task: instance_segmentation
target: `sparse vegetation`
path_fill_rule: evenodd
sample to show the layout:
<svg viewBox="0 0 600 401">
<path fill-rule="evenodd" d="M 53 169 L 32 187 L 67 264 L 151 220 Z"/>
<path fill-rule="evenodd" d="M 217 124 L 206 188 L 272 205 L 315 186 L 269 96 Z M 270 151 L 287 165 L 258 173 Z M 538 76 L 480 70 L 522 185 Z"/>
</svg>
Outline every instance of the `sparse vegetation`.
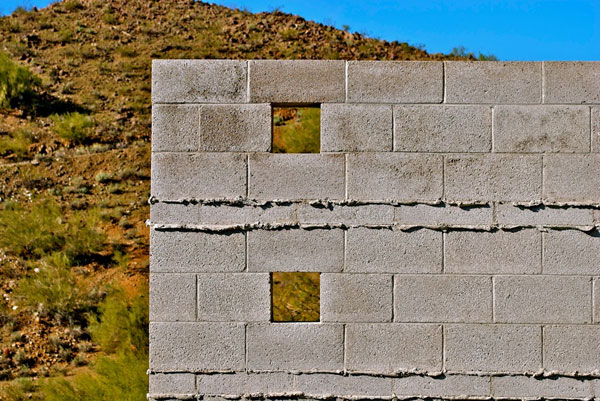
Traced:
<svg viewBox="0 0 600 401">
<path fill-rule="evenodd" d="M 55 114 L 49 117 L 54 124 L 53 130 L 56 135 L 61 138 L 75 144 L 81 144 L 89 141 L 91 134 L 91 129 L 94 125 L 93 119 L 89 116 L 84 115 L 77 112 L 60 115 Z"/>
<path fill-rule="evenodd" d="M 276 153 L 320 153 L 320 109 L 317 107 L 305 107 L 303 108 L 275 108 L 273 115 L 273 151 Z"/>
<path fill-rule="evenodd" d="M 32 97 L 41 82 L 42 81 L 26 68 L 18 65 L 12 61 L 5 53 L 0 52 L 0 109 L 18 106 Z"/>
</svg>

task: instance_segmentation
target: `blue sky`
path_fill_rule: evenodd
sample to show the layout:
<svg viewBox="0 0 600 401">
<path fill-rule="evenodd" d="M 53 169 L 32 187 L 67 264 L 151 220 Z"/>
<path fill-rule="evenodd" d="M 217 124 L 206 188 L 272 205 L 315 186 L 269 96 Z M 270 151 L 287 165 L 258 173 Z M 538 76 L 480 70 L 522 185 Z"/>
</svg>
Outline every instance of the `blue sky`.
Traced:
<svg viewBox="0 0 600 401">
<path fill-rule="evenodd" d="M 350 26 L 350 30 L 368 34 L 381 39 L 404 41 L 414 45 L 422 45 L 430 52 L 450 52 L 453 47 L 462 46 L 475 53 L 493 54 L 502 60 L 600 60 L 600 0 L 370 0 L 320 1 L 291 0 L 218 0 L 211 2 L 232 7 L 243 8 L 253 12 L 270 11 L 276 8 L 286 12 L 300 15 L 307 19 L 334 25 L 340 29 L 344 24 Z M 52 2 L 51 0 L 0 0 L 0 13 L 6 14 L 20 4 L 42 7 Z"/>
</svg>

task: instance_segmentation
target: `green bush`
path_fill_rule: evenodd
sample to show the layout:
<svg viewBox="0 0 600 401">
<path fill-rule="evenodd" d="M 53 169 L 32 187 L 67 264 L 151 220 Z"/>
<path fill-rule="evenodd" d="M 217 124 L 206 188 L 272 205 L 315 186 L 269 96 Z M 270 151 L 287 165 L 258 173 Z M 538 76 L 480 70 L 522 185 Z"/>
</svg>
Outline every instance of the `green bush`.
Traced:
<svg viewBox="0 0 600 401">
<path fill-rule="evenodd" d="M 54 124 L 52 129 L 55 134 L 61 138 L 76 144 L 81 144 L 89 141 L 92 134 L 91 129 L 94 125 L 94 122 L 92 118 L 83 114 L 76 112 L 59 115 L 55 114 L 50 116 L 50 118 Z"/>
<path fill-rule="evenodd" d="M 33 136 L 30 132 L 22 129 L 18 129 L 5 136 L 0 136 L 0 155 L 4 156 L 11 155 L 17 160 L 22 160 L 28 153 L 28 148 L 31 143 Z"/>
<path fill-rule="evenodd" d="M 25 67 L 20 66 L 12 61 L 5 53 L 0 52 L 0 109 L 15 107 L 29 100 L 35 94 L 35 90 L 40 86 L 41 80 Z"/>
</svg>

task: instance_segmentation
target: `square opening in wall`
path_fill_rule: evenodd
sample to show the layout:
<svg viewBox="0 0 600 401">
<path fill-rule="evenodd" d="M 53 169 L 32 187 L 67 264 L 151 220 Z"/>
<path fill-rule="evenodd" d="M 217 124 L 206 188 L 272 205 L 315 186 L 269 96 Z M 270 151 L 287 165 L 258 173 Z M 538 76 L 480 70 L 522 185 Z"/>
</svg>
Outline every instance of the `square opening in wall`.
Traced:
<svg viewBox="0 0 600 401">
<path fill-rule="evenodd" d="M 320 117 L 321 111 L 319 106 L 312 106 L 310 107 L 273 107 L 272 111 L 273 135 L 273 153 L 320 153 Z"/>
<path fill-rule="evenodd" d="M 272 311 L 272 322 L 318 322 L 320 319 L 320 273 L 296 272 L 273 272 L 271 276 Z"/>
</svg>

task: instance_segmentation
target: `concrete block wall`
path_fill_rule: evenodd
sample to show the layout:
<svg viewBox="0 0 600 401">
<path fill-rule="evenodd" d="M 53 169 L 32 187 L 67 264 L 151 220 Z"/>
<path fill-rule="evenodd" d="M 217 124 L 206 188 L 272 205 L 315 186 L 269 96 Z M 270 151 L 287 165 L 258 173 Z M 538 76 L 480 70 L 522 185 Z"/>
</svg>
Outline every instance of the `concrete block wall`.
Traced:
<svg viewBox="0 0 600 401">
<path fill-rule="evenodd" d="M 153 64 L 153 130 L 152 134 L 150 388 L 150 399 L 201 399 L 205 397 L 378 398 L 520 399 L 524 398 L 589 399 L 600 395 L 600 112 L 600 62 L 453 62 L 156 60 Z M 271 323 L 270 272 L 321 272 L 320 323 Z M 317 154 L 271 154 L 271 109 L 272 105 L 321 105 L 321 152 Z"/>
</svg>

